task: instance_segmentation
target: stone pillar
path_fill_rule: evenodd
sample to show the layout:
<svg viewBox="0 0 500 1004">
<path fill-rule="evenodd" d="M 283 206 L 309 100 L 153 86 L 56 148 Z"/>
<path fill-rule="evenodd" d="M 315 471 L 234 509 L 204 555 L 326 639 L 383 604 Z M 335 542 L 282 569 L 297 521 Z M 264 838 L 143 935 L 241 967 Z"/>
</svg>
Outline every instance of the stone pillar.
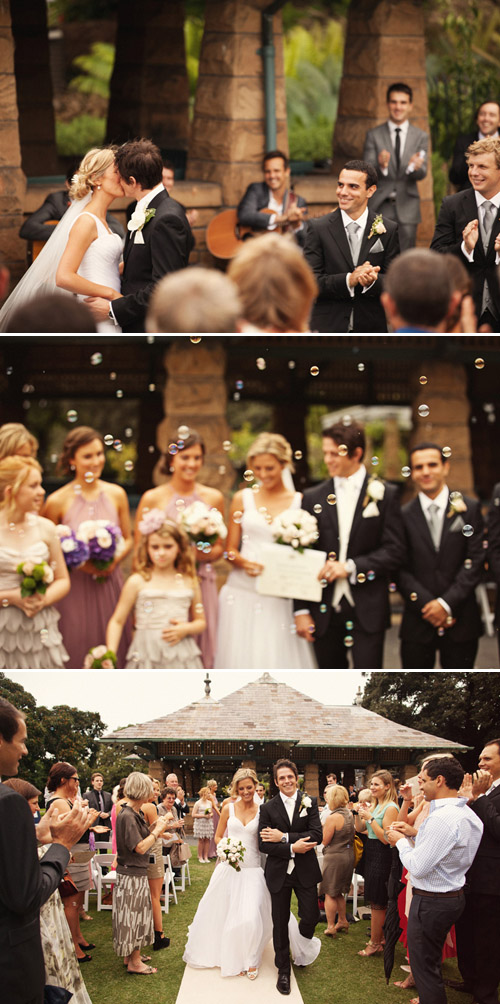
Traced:
<svg viewBox="0 0 500 1004">
<path fill-rule="evenodd" d="M 14 70 L 14 44 L 11 27 L 10 7 L 8 0 L 0 0 L 0 193 L 0 246 L 5 264 L 11 271 L 11 289 L 20 277 L 25 266 L 25 242 L 18 237 L 18 232 L 23 220 L 22 213 L 25 188 L 25 178 L 21 168 L 21 155 L 18 124 L 18 111 Z"/>
<path fill-rule="evenodd" d="M 313 797 L 319 798 L 320 794 L 319 787 L 319 765 L 314 763 L 308 763 L 304 769 L 304 790 L 309 795 Z"/>
<path fill-rule="evenodd" d="M 193 123 L 186 177 L 218 182 L 222 185 L 224 206 L 236 206 L 249 183 L 262 179 L 261 163 L 265 148 L 265 113 L 263 63 L 259 52 L 261 45 L 261 10 L 268 6 L 269 0 L 213 0 L 205 5 L 205 27 L 202 45 Z M 288 153 L 281 13 L 276 13 L 274 20 L 277 136 L 277 147 Z"/>
<path fill-rule="evenodd" d="M 411 447 L 422 441 L 433 441 L 443 447 L 447 446 L 451 448 L 451 471 L 449 479 L 449 487 L 475 497 L 469 423 L 470 405 L 467 394 L 467 377 L 465 367 L 461 364 L 429 360 L 423 362 L 413 378 L 412 385 L 413 432 L 411 438 Z M 428 409 L 428 414 L 419 415 L 419 409 Z M 421 384 L 420 377 L 427 377 L 427 383 Z"/>
<path fill-rule="evenodd" d="M 185 2 L 166 3 L 162 0 L 123 0 L 119 3 L 116 41 L 116 59 L 112 78 L 107 129 L 108 141 L 120 142 L 140 136 L 150 138 L 164 151 L 187 150 L 189 135 L 189 88 L 186 67 L 184 35 Z"/>
<path fill-rule="evenodd" d="M 385 420 L 384 435 L 384 477 L 389 480 L 399 480 L 401 473 L 401 465 L 399 456 L 400 440 L 400 435 L 398 423 L 396 416 L 390 416 Z"/>
<path fill-rule="evenodd" d="M 206 463 L 200 475 L 200 481 L 229 493 L 234 480 L 234 471 L 222 444 L 230 441 L 231 433 L 226 418 L 226 405 L 227 395 L 225 379 L 226 354 L 221 344 L 215 339 L 206 339 L 195 345 L 189 343 L 188 339 L 178 338 L 166 352 L 164 363 L 168 376 L 164 397 L 165 418 L 157 428 L 157 444 L 162 453 L 168 455 L 169 444 L 177 440 L 177 430 L 182 424 L 193 428 L 203 436 L 206 447 Z M 159 463 L 153 475 L 154 484 L 166 479 L 158 471 Z"/>
<path fill-rule="evenodd" d="M 59 173 L 55 136 L 55 130 L 46 5 L 45 0 L 30 0 L 29 4 L 14 1 L 11 5 L 13 34 L 15 45 L 15 68 L 19 117 L 19 131 L 22 154 L 22 165 L 26 175 L 48 175 Z"/>
<path fill-rule="evenodd" d="M 334 133 L 332 170 L 336 175 L 347 160 L 362 156 L 366 131 L 387 119 L 386 91 L 389 84 L 400 81 L 411 85 L 413 92 L 412 123 L 429 133 L 428 102 L 427 96 L 423 5 L 421 0 L 350 0 L 342 77 L 339 97 L 338 114 Z M 427 247 L 432 237 L 435 222 L 430 151 L 426 178 L 418 184 L 421 200 L 422 221 L 418 229 L 417 244 Z"/>
<path fill-rule="evenodd" d="M 241 763 L 241 768 L 245 768 L 257 771 L 256 762 L 254 759 L 243 759 Z"/>
<path fill-rule="evenodd" d="M 158 780 L 163 787 L 165 777 L 164 768 L 161 760 L 153 760 L 148 763 L 149 772 L 149 776 L 153 779 Z"/>
</svg>

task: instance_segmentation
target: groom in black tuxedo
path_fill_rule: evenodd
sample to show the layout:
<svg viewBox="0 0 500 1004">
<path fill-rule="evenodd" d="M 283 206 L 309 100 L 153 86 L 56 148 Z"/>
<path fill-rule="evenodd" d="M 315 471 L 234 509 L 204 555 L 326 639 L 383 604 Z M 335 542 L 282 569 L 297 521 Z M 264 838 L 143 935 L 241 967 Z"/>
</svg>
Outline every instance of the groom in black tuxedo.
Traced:
<svg viewBox="0 0 500 1004">
<path fill-rule="evenodd" d="M 322 842 L 322 830 L 316 800 L 298 791 L 298 769 L 291 760 L 281 759 L 273 766 L 274 780 L 280 792 L 277 796 L 260 807 L 259 836 L 260 851 L 266 854 L 265 879 L 271 895 L 273 924 L 273 940 L 275 952 L 275 963 L 278 970 L 277 990 L 287 996 L 290 992 L 290 953 L 288 927 L 292 889 L 296 893 L 300 915 L 299 931 L 306 938 L 311 939 L 319 919 L 317 884 L 322 878 L 314 848 Z"/>
<path fill-rule="evenodd" d="M 127 225 L 128 229 L 124 249 L 124 267 L 121 286 L 122 296 L 110 302 L 102 298 L 86 298 L 97 321 L 110 319 L 126 333 L 143 332 L 148 303 L 155 285 L 164 275 L 187 267 L 190 253 L 194 245 L 194 239 L 183 208 L 165 190 L 162 179 L 163 163 L 160 151 L 150 140 L 142 139 L 126 143 L 117 151 L 116 162 L 125 194 L 138 202 Z"/>
</svg>

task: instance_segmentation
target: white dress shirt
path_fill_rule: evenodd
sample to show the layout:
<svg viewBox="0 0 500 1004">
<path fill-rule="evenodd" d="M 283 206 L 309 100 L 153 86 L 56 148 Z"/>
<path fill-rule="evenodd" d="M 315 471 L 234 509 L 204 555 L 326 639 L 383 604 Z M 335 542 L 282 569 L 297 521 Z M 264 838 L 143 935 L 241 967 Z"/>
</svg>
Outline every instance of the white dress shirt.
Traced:
<svg viewBox="0 0 500 1004">
<path fill-rule="evenodd" d="M 473 861 L 480 843 L 484 828 L 482 822 L 474 812 L 467 806 L 465 797 L 449 797 L 430 801 L 429 815 L 419 828 L 415 842 L 406 837 L 396 843 L 402 863 L 408 870 L 412 886 L 432 893 L 457 891 L 465 885 L 465 876 Z"/>
<path fill-rule="evenodd" d="M 365 466 L 360 464 L 359 469 L 348 478 L 334 477 L 334 489 L 337 500 L 337 515 L 339 527 L 339 551 L 338 560 L 347 566 L 349 574 L 349 579 L 340 578 L 335 581 L 332 602 L 332 606 L 337 607 L 344 595 L 352 607 L 354 603 L 349 583 L 355 584 L 356 580 L 356 566 L 353 560 L 347 558 L 347 553 L 350 535 L 355 512 L 367 473 Z"/>
</svg>

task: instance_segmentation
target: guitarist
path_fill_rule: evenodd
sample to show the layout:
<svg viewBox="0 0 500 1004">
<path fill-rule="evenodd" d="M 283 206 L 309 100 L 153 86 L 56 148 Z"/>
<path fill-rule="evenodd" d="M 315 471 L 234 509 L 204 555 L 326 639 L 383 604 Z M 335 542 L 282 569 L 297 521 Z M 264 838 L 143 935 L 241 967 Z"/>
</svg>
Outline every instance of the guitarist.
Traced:
<svg viewBox="0 0 500 1004">
<path fill-rule="evenodd" d="M 289 161 L 287 156 L 279 150 L 267 152 L 263 159 L 264 181 L 250 184 L 247 189 L 237 208 L 238 221 L 241 225 L 250 227 L 254 230 L 289 231 L 293 232 L 299 244 L 303 244 L 305 234 L 304 219 L 307 213 L 307 203 L 301 196 L 297 196 L 289 189 Z"/>
</svg>

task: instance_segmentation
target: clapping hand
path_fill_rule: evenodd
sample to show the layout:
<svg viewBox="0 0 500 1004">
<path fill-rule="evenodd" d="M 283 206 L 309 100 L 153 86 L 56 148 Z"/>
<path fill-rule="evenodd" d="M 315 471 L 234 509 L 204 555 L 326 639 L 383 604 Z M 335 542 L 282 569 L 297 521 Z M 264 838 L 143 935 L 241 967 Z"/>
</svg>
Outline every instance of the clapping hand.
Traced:
<svg viewBox="0 0 500 1004">
<path fill-rule="evenodd" d="M 478 219 L 475 219 L 467 224 L 463 231 L 462 235 L 467 252 L 470 253 L 474 250 L 479 237 L 479 224 Z"/>
<path fill-rule="evenodd" d="M 390 828 L 391 830 L 395 830 L 405 836 L 413 837 L 416 836 L 417 832 L 416 828 L 405 822 L 401 821 L 395 821 Z"/>
<path fill-rule="evenodd" d="M 391 158 L 391 154 L 388 150 L 384 149 L 378 154 L 378 162 L 380 166 L 383 170 L 387 169 Z"/>
</svg>

